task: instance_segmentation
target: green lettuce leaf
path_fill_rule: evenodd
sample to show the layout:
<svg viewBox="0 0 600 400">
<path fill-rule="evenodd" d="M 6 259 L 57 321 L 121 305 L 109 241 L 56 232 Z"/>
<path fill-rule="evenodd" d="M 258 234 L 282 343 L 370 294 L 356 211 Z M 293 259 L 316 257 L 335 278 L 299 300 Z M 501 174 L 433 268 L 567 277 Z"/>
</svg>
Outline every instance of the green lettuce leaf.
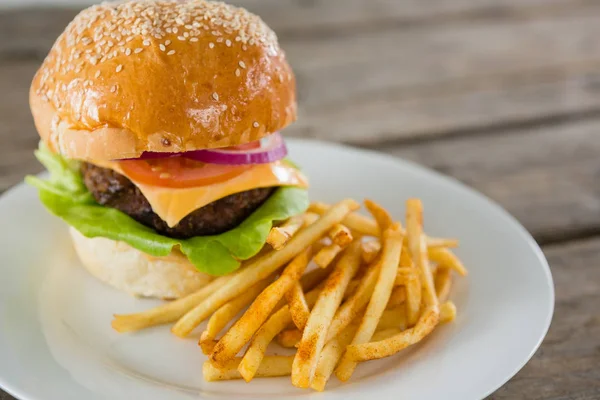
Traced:
<svg viewBox="0 0 600 400">
<path fill-rule="evenodd" d="M 48 170 L 51 176 L 49 180 L 44 180 L 34 176 L 27 176 L 25 181 L 38 189 L 41 202 L 54 214 L 65 221 L 87 237 L 102 237 L 124 242 L 141 251 L 154 256 L 167 256 L 177 245 L 181 251 L 198 270 L 213 275 L 223 275 L 238 269 L 242 261 L 256 255 L 263 246 L 274 221 L 283 220 L 305 211 L 308 206 L 308 196 L 306 190 L 293 187 L 281 187 L 260 207 L 236 228 L 218 235 L 193 237 L 189 239 L 175 239 L 163 236 L 152 229 L 141 224 L 119 210 L 99 205 L 84 185 L 79 169 L 78 163 L 51 152 L 41 143 L 39 148 L 35 153 L 36 157 Z"/>
</svg>

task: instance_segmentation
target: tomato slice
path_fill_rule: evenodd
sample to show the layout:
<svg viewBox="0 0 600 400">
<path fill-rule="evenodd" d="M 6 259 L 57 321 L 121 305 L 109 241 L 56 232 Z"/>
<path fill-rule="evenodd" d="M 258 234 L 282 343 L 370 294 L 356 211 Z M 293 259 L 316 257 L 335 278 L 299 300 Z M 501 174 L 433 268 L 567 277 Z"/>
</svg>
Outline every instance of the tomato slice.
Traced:
<svg viewBox="0 0 600 400">
<path fill-rule="evenodd" d="M 177 156 L 167 158 L 140 160 L 126 160 L 120 161 L 120 165 L 123 171 L 133 179 L 141 183 L 157 186 L 176 188 L 184 188 L 208 185 L 225 181 L 234 178 L 252 167 L 251 165 L 231 165 L 209 164 L 189 159 L 184 157 Z"/>
</svg>

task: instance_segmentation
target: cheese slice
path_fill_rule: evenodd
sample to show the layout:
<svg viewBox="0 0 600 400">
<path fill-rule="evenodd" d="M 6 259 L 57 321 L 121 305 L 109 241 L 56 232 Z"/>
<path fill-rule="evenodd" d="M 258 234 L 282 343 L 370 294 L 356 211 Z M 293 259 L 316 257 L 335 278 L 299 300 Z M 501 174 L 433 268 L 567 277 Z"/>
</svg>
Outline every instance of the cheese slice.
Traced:
<svg viewBox="0 0 600 400">
<path fill-rule="evenodd" d="M 257 164 L 241 174 L 229 180 L 209 185 L 185 188 L 173 188 L 154 186 L 138 182 L 121 169 L 119 162 L 113 161 L 92 161 L 96 165 L 113 170 L 125 176 L 133 182 L 147 199 L 155 213 L 171 227 L 176 225 L 191 212 L 217 200 L 232 194 L 258 188 L 280 186 L 293 186 L 307 188 L 308 184 L 306 177 L 299 171 L 282 160 L 267 164 Z"/>
</svg>

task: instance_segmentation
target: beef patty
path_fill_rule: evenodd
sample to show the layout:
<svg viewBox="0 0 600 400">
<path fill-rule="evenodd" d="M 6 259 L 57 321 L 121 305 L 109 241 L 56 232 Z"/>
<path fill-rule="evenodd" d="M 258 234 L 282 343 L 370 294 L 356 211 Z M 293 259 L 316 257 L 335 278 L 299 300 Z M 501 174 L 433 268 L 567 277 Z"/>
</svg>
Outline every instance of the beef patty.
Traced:
<svg viewBox="0 0 600 400">
<path fill-rule="evenodd" d="M 236 227 L 254 211 L 271 195 L 275 188 L 259 188 L 233 194 L 210 203 L 205 206 L 190 213 L 173 227 L 169 227 L 152 209 L 148 201 L 137 187 L 126 177 L 110 169 L 99 167 L 90 163 L 81 163 L 81 169 L 85 184 L 96 200 L 100 204 L 117 209 L 127 214 L 137 221 L 155 230 L 163 235 L 175 238 L 188 238 L 196 236 L 210 235 L 222 233 Z"/>
</svg>

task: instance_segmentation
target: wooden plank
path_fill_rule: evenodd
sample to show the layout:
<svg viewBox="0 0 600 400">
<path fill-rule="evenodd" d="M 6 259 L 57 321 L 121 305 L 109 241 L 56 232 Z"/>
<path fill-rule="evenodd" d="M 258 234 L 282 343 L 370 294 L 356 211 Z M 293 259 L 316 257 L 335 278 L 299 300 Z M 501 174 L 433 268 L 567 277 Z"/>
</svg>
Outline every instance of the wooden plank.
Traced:
<svg viewBox="0 0 600 400">
<path fill-rule="evenodd" d="M 600 35 L 600 4 L 584 9 L 577 9 L 570 15 L 531 20 L 474 21 L 467 24 L 423 28 L 406 31 L 392 29 L 313 41 L 286 41 L 283 45 L 297 74 L 303 82 L 298 88 L 303 105 L 311 111 L 325 106 L 367 103 L 377 99 L 382 93 L 389 97 L 390 93 L 398 97 L 407 90 L 418 95 L 418 86 L 430 87 L 435 84 L 453 81 L 482 80 L 523 73 L 533 77 L 538 70 L 564 68 L 599 61 L 600 42 L 594 39 Z"/>
<path fill-rule="evenodd" d="M 380 141 L 425 139 L 429 137 L 446 135 L 462 131 L 484 131 L 488 128 L 598 111 L 600 107 L 600 62 L 578 66 L 570 66 L 563 70 L 541 70 L 528 74 L 476 79 L 467 79 L 427 86 L 414 87 L 389 95 L 385 93 L 365 95 L 364 99 L 348 101 L 342 100 L 334 104 L 320 107 L 309 107 L 300 99 L 299 120 L 285 131 L 290 136 L 309 137 L 360 144 L 373 145 Z M 300 91 L 306 81 L 304 76 L 300 76 L 298 82 Z M 352 86 L 353 82 L 349 81 L 347 85 Z"/>
<path fill-rule="evenodd" d="M 558 241 L 565 238 L 600 232 L 600 187 L 598 183 L 600 176 L 600 118 L 555 126 L 542 126 L 526 130 L 499 132 L 487 135 L 456 138 L 395 147 L 386 146 L 379 149 L 394 155 L 420 163 L 457 178 L 494 199 L 510 212 L 542 243 Z"/>
<path fill-rule="evenodd" d="M 372 0 L 368 1 L 362 0 L 232 0 L 231 3 L 244 7 L 260 16 L 282 36 L 299 35 L 310 35 L 316 31 L 320 34 L 334 32 L 341 29 L 355 30 L 390 23 L 398 25 L 414 25 L 426 22 L 438 22 L 451 19 L 465 19 L 481 17 L 502 17 L 534 13 L 559 12 L 591 2 L 584 0 L 480 0 L 475 2 L 468 0 L 430 0 L 425 2 L 420 0 Z"/>
<path fill-rule="evenodd" d="M 552 270 L 556 291 L 556 301 L 554 318 L 546 338 L 541 347 L 529 363 L 511 380 L 489 398 L 490 400 L 537 399 L 591 400 L 600 398 L 600 313 L 597 308 L 600 303 L 600 268 L 598 268 L 598 256 L 600 252 L 600 238 L 596 237 L 588 240 L 545 247 L 544 251 Z"/>
<path fill-rule="evenodd" d="M 326 34 L 335 34 L 340 31 L 361 29 L 365 27 L 377 28 L 383 25 L 416 25 L 428 22 L 433 23 L 455 19 L 488 18 L 512 18 L 516 16 L 535 14 L 556 13 L 570 10 L 593 2 L 593 0 L 480 0 L 476 2 L 469 0 L 430 0 L 426 2 L 415 0 L 396 1 L 391 0 L 235 0 L 230 3 L 244 7 L 261 16 L 282 38 L 293 36 L 310 36 Z M 0 11 L 0 37 L 12 39 L 0 45 L 0 53 L 33 54 L 42 55 L 46 53 L 53 41 L 80 9 L 95 1 L 83 1 L 86 5 L 67 7 L 12 9 Z"/>
</svg>

